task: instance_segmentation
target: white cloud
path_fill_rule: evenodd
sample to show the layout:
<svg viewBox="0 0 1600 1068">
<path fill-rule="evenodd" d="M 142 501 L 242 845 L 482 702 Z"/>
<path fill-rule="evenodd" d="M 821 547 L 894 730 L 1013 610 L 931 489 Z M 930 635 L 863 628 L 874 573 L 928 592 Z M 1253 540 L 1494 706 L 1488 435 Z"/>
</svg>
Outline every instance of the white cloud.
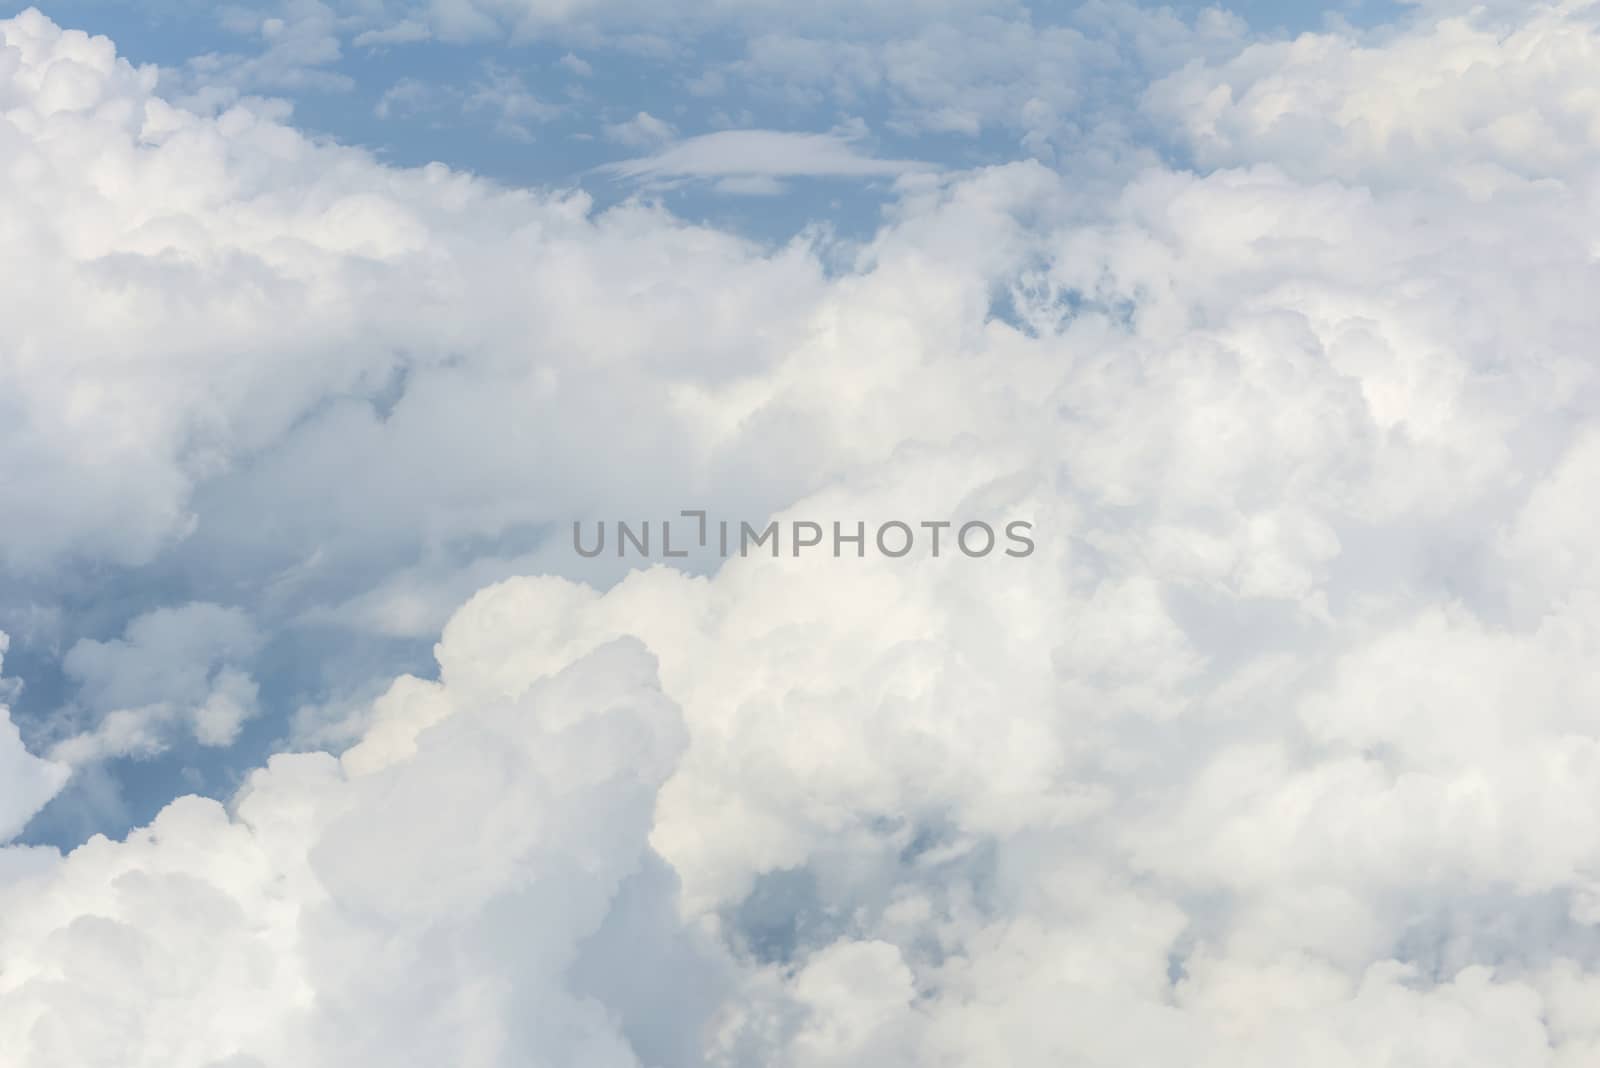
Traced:
<svg viewBox="0 0 1600 1068">
<path fill-rule="evenodd" d="M 839 134 L 799 133 L 769 130 L 725 130 L 680 140 L 651 155 L 608 165 L 607 170 L 621 177 L 639 179 L 819 177 L 855 178 L 886 177 L 932 169 L 928 164 L 912 160 L 880 159 L 862 153 L 853 142 L 854 138 Z"/>
<path fill-rule="evenodd" d="M 1021 135 L 1030 154 L 1048 159 L 1058 155 L 1063 167 L 1084 168 L 1091 156 L 1138 150 L 1132 139 L 1134 117 L 1128 105 L 1151 76 L 1209 56 L 1233 56 L 1247 36 L 1242 22 L 1215 9 L 1183 21 L 1169 10 L 1125 4 L 1096 4 L 1063 11 L 1000 12 L 980 17 L 955 17 L 882 28 L 880 33 L 829 32 L 825 26 L 765 28 L 750 34 L 742 56 L 702 74 L 708 88 L 727 87 L 796 107 L 860 107 L 869 99 L 888 111 L 888 127 L 903 134 L 957 134 L 973 138 L 985 132 Z"/>
<path fill-rule="evenodd" d="M 347 772 L 326 754 L 279 758 L 252 778 L 232 815 L 210 800 L 182 799 L 123 845 L 100 841 L 0 885 L 0 936 L 8 965 L 0 981 L 0 1042 L 17 1064 L 341 1064 L 423 1059 L 470 1065 L 498 1063 L 683 1064 L 684 1037 L 696 1034 L 718 991 L 719 965 L 671 916 L 672 880 L 645 845 L 655 787 L 672 767 L 683 740 L 681 723 L 654 685 L 649 657 L 634 643 L 609 647 L 518 698 L 436 725 L 424 750 L 402 763 Z M 683 989 L 664 999 L 615 981 L 628 958 L 675 974 Z M 476 831 L 466 835 L 452 815 L 472 809 Z"/>
<path fill-rule="evenodd" d="M 754 196 L 777 196 L 787 191 L 788 185 L 773 177 L 761 175 L 735 175 L 718 179 L 713 187 L 716 191 L 735 195 Z"/>
<path fill-rule="evenodd" d="M 534 126 L 550 121 L 560 114 L 560 108 L 542 100 L 530 91 L 520 74 L 491 63 L 486 68 L 483 78 L 476 83 L 466 95 L 463 106 L 468 113 L 486 112 L 492 116 L 496 133 L 517 140 L 530 140 Z"/>
<path fill-rule="evenodd" d="M 77 686 L 76 706 L 56 721 L 62 726 L 82 717 L 85 728 L 54 744 L 51 758 L 73 765 L 120 755 L 150 756 L 166 748 L 175 729 L 190 733 L 203 746 L 224 746 L 233 743 L 244 721 L 257 714 L 257 684 L 239 665 L 248 663 L 261 645 L 261 635 L 243 612 L 210 604 L 192 603 L 181 607 L 151 611 L 129 622 L 124 637 L 104 642 L 87 639 L 77 642 L 63 660 L 64 670 Z"/>
<path fill-rule="evenodd" d="M 677 134 L 673 125 L 642 110 L 626 122 L 607 124 L 603 130 L 607 140 L 632 147 L 651 146 L 672 140 Z"/>
<path fill-rule="evenodd" d="M 417 43 L 429 40 L 432 34 L 426 25 L 419 21 L 404 19 L 392 25 L 379 29 L 363 31 L 354 37 L 353 42 L 357 47 L 368 48 L 382 48 L 386 46 Z"/>
<path fill-rule="evenodd" d="M 4 84 L 17 166 L 7 172 L 1 208 L 14 252 L 3 280 L 15 300 L 40 312 L 1 323 L 0 463 L 11 507 L 29 520 L 0 529 L 0 558 L 16 574 L 89 560 L 139 566 L 183 546 L 186 559 L 245 565 L 295 611 L 311 587 L 340 601 L 369 589 L 375 569 L 490 537 L 648 495 L 669 503 L 678 488 L 718 479 L 753 497 L 783 491 L 773 471 L 740 470 L 738 432 L 712 440 L 691 413 L 658 401 L 689 383 L 709 385 L 756 373 L 803 324 L 823 270 L 804 245 L 771 256 L 733 236 L 687 226 L 632 204 L 598 215 L 582 195 L 511 192 L 438 166 L 408 171 L 383 168 L 356 150 L 314 144 L 266 113 L 238 106 L 212 118 L 178 110 L 152 94 L 156 74 L 116 61 L 107 41 L 59 30 L 40 16 L 24 13 L 3 31 L 15 61 Z M 603 430 L 607 446 L 583 460 L 584 443 Z M 94 175 L 75 163 L 83 151 L 100 154 Z M 731 319 L 720 312 L 728 293 L 742 294 Z"/>
<path fill-rule="evenodd" d="M 188 91 L 197 97 L 227 99 L 253 91 L 348 91 L 356 84 L 349 76 L 330 69 L 342 56 L 339 16 L 334 8 L 318 0 L 285 0 L 278 15 L 262 17 L 239 7 L 223 23 L 236 32 L 259 40 L 260 52 L 252 56 L 235 53 L 211 53 L 191 58 L 177 74 Z M 392 27 L 383 34 L 396 32 Z"/>
<path fill-rule="evenodd" d="M 437 108 L 441 97 L 450 95 L 439 88 L 419 79 L 407 77 L 399 80 L 383 92 L 374 108 L 375 117 L 386 120 L 405 117 Z"/>
<path fill-rule="evenodd" d="M 1120 156 L 1149 154 L 1134 138 L 1142 124 L 1132 103 L 1150 79 L 1196 61 L 1234 57 L 1249 37 L 1244 20 L 1213 7 L 1183 17 L 1168 8 L 1119 2 L 1071 6 L 1029 5 L 1009 0 L 964 0 L 811 4 L 802 10 L 764 0 L 721 3 L 541 2 L 483 3 L 463 0 L 434 6 L 427 15 L 410 8 L 391 8 L 382 16 L 355 9 L 353 19 L 429 19 L 447 40 L 567 40 L 614 59 L 635 53 L 656 60 L 683 55 L 705 40 L 715 41 L 684 86 L 693 96 L 727 96 L 736 115 L 760 105 L 827 123 L 840 113 L 882 112 L 886 128 L 905 135 L 1019 136 L 1029 154 L 1077 169 L 1093 170 Z M 756 126 L 748 117 L 724 125 Z M 720 58 L 726 42 L 734 54 Z"/>
<path fill-rule="evenodd" d="M 18 158 L 4 203 L 31 270 L 7 277 L 31 316 L 6 322 L 7 472 L 33 525 L 0 529 L 8 561 L 56 561 L 63 550 L 140 562 L 186 532 L 198 555 L 274 576 L 268 606 L 423 633 L 458 592 L 503 566 L 532 573 L 483 588 L 443 626 L 437 680 L 403 677 L 359 715 L 360 739 L 343 753 L 276 756 L 230 806 L 184 798 L 122 844 L 95 839 L 70 855 L 0 850 L 0 1044 L 24 1066 L 370 1063 L 841 1066 L 1044 1063 L 1577 1068 L 1600 1050 L 1596 698 L 1600 603 L 1583 499 L 1595 467 L 1595 157 L 1582 147 L 1530 154 L 1520 183 L 1453 183 L 1468 135 L 1398 171 L 1323 130 L 1303 152 L 1241 120 L 1223 147 L 1238 168 L 1189 172 L 1153 165 L 1112 186 L 1080 183 L 1037 163 L 903 178 L 883 231 L 850 255 L 803 244 L 771 252 L 635 204 L 596 217 L 583 199 L 499 189 L 443 169 L 386 169 L 245 111 L 204 119 L 166 107 L 103 49 L 27 15 L 4 26 L 20 57 L 3 88 Z M 734 516 L 779 507 L 791 518 L 1031 518 L 1040 550 L 1030 559 L 735 559 L 710 577 L 644 569 L 604 588 L 551 575 L 573 565 L 558 536 L 476 571 L 451 546 L 565 518 L 669 515 L 704 500 Z M 879 172 L 843 133 L 816 141 L 739 130 L 672 146 L 633 173 L 728 178 Z M 149 665 L 221 664 L 140 632 L 82 653 L 89 692 L 137 693 Z M 1573 75 L 1516 33 L 1475 43 L 1484 70 L 1505 70 L 1510 115 Z M 1435 39 L 1409 30 L 1387 44 L 1334 35 L 1252 56 L 1254 85 L 1297 82 L 1305 48 L 1373 52 L 1377 70 Z M 0 750 L 35 786 L 0 803 L 24 821 L 57 776 L 0 735 Z M 1160 105 L 1187 130 L 1212 98 L 1177 92 Z M 1325 100 L 1358 97 L 1357 75 L 1334 62 Z M 92 184 L 66 163 L 91 143 L 102 153 Z"/>
<path fill-rule="evenodd" d="M 562 109 L 541 99 L 530 91 L 522 76 L 493 62 L 485 63 L 481 76 L 465 88 L 429 82 L 409 76 L 401 78 L 383 92 L 374 106 L 374 116 L 384 120 L 428 116 L 434 125 L 464 117 L 478 121 L 486 120 L 494 136 L 524 142 L 533 140 L 536 128 L 560 117 Z"/>
<path fill-rule="evenodd" d="M 1191 64 L 1150 89 L 1148 107 L 1176 124 L 1206 166 L 1231 165 L 1268 160 L 1296 174 L 1405 186 L 1427 177 L 1482 193 L 1501 185 L 1585 175 L 1600 148 L 1600 103 L 1589 77 L 1600 36 L 1595 5 L 1581 2 L 1518 6 L 1510 20 L 1484 5 L 1437 5 L 1458 8 L 1437 19 L 1422 18 L 1400 31 L 1375 32 L 1365 39 L 1345 34 L 1305 34 L 1291 41 L 1255 44 L 1222 61 Z"/>
</svg>

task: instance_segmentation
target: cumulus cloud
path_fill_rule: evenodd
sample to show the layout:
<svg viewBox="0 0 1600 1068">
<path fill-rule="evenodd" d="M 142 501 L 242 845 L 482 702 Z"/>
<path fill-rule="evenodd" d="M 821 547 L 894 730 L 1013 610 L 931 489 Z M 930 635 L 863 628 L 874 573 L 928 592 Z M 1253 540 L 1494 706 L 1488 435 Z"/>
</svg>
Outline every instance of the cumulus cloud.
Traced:
<svg viewBox="0 0 1600 1068">
<path fill-rule="evenodd" d="M 181 607 L 154 610 L 131 620 L 123 637 L 104 642 L 86 639 L 75 644 L 62 661 L 66 674 L 77 687 L 76 704 L 56 719 L 57 728 L 80 718 L 87 720 L 85 729 L 59 741 L 51 750 L 53 758 L 75 765 L 112 756 L 149 756 L 164 750 L 175 730 L 190 734 L 203 746 L 231 745 L 244 722 L 257 713 L 257 684 L 244 668 L 260 647 L 262 637 L 244 613 L 212 604 L 192 603 Z"/>
<path fill-rule="evenodd" d="M 543 525 L 653 499 L 666 504 L 717 481 L 748 498 L 777 497 L 808 476 L 812 462 L 799 450 L 790 474 L 747 465 L 739 442 L 765 424 L 705 423 L 695 397 L 759 372 L 804 325 L 824 270 L 805 242 L 772 256 L 733 235 L 689 226 L 635 203 L 598 215 L 582 194 L 509 191 L 438 166 L 390 170 L 358 151 L 312 142 L 264 111 L 241 105 L 214 117 L 178 109 L 155 94 L 156 71 L 127 66 L 106 39 L 61 30 L 34 12 L 5 23 L 8 169 L 3 208 L 12 249 L 7 294 L 39 315 L 5 317 L 0 461 L 12 510 L 29 518 L 0 530 L 0 561 L 18 577 L 95 561 L 127 568 L 157 562 L 232 591 L 247 572 L 283 612 L 305 610 L 307 596 L 350 598 L 426 555 L 444 566 L 489 538 L 512 556 L 535 548 Z"/>
<path fill-rule="evenodd" d="M 1321 127 L 1280 140 L 1277 105 L 1238 111 L 1207 86 L 1245 70 L 1201 61 L 1145 99 L 1174 130 L 1222 130 L 1199 171 L 1151 164 L 1111 186 L 1082 184 L 1037 162 L 903 177 L 883 229 L 847 256 L 808 243 L 768 250 L 637 205 L 596 216 L 581 198 L 498 189 L 443 169 L 387 169 L 244 110 L 206 119 L 167 106 L 103 45 L 27 15 L 3 25 L 16 64 L 3 84 L 20 202 L 7 221 L 37 254 L 36 316 L 6 321 L 10 459 L 41 527 L 0 530 L 12 567 L 95 553 L 137 563 L 179 538 L 248 569 L 276 561 L 272 605 L 427 630 L 456 594 L 451 542 L 576 517 L 668 515 L 694 503 L 794 518 L 1032 521 L 1039 549 L 1029 558 L 759 556 L 700 575 L 666 567 L 575 575 L 560 537 L 538 539 L 450 617 L 435 648 L 438 678 L 402 677 L 361 711 L 344 752 L 277 755 L 228 806 L 185 797 L 125 841 L 0 855 L 0 1046 L 24 1065 L 342 1065 L 352 1063 L 844 1066 L 1043 1063 L 1578 1068 L 1600 1054 L 1600 750 L 1594 720 L 1600 603 L 1583 495 L 1600 463 L 1596 441 L 1594 156 L 1581 144 L 1519 157 L 1516 183 L 1449 180 L 1502 150 L 1492 121 L 1458 124 L 1400 171 L 1369 145 Z M 1513 116 L 1567 82 L 1543 33 L 1587 39 L 1586 7 L 1532 9 L 1499 38 L 1439 19 L 1381 39 L 1342 31 L 1241 52 L 1252 86 L 1318 84 L 1318 100 L 1357 100 L 1362 74 L 1467 35 Z M 226 656 L 190 652 L 198 628 L 158 619 L 79 654 L 85 690 L 122 704 L 156 661 L 193 665 L 198 695 Z M 18 824 L 59 779 L 0 730 L 0 755 L 34 785 L 0 800 Z M 786 175 L 711 144 L 677 163 L 679 174 Z M 102 146 L 93 182 L 46 181 L 88 144 Z M 395 528 L 421 530 L 438 566 L 415 568 Z M 364 555 L 378 580 L 319 585 L 320 570 L 356 568 Z M 80 300 L 76 318 L 50 319 L 55 285 Z M 38 352 L 94 370 L 70 377 Z"/>
<path fill-rule="evenodd" d="M 1436 19 L 1419 19 L 1398 32 L 1306 34 L 1289 41 L 1256 43 L 1218 63 L 1194 62 L 1151 88 L 1147 106 L 1177 123 L 1202 163 L 1213 167 L 1269 160 L 1298 174 L 1404 186 L 1425 176 L 1482 192 L 1506 183 L 1556 180 L 1586 174 L 1600 144 L 1600 104 L 1589 77 L 1600 42 L 1600 17 L 1593 4 L 1581 1 L 1500 8 L 1490 5 L 1436 4 L 1451 11 Z"/>
<path fill-rule="evenodd" d="M 16 1064 L 337 1064 L 416 1060 L 464 1064 L 688 1065 L 689 1043 L 715 1006 L 722 971 L 714 953 L 677 925 L 671 906 L 673 879 L 645 844 L 656 785 L 669 773 L 684 742 L 681 721 L 655 685 L 650 658 L 635 642 L 609 646 L 524 694 L 439 723 L 411 759 L 345 767 L 326 754 L 279 758 L 252 778 L 231 812 L 198 797 L 181 800 L 123 844 L 97 839 L 70 855 L 0 882 L 7 966 L 0 978 L 0 1044 Z M 625 980 L 626 968 L 642 965 L 677 977 L 680 991 L 664 999 Z M 462 835 L 457 805 L 474 811 L 475 833 Z"/>
</svg>

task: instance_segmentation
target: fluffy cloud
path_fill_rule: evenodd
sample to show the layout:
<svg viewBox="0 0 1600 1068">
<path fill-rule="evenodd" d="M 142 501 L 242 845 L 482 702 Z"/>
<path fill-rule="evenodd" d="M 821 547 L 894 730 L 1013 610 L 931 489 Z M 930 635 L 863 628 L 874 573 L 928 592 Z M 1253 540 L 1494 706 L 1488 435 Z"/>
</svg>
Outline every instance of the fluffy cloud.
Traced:
<svg viewBox="0 0 1600 1068">
<path fill-rule="evenodd" d="M 416 1061 L 465 1064 L 688 1065 L 689 1038 L 715 1004 L 720 972 L 715 956 L 678 927 L 670 907 L 674 879 L 645 846 L 656 785 L 669 773 L 683 744 L 682 723 L 655 686 L 650 658 L 635 642 L 611 645 L 519 697 L 441 722 L 411 760 L 350 770 L 326 754 L 278 758 L 252 778 L 231 812 L 198 797 L 179 800 L 123 844 L 96 839 L 66 857 L 0 881 L 7 968 L 0 978 L 0 1046 L 16 1064 L 143 1065 L 320 1065 Z M 626 967 L 646 964 L 686 985 L 678 995 L 658 1002 L 626 979 Z M 474 832 L 463 835 L 457 805 L 472 809 Z"/>
<path fill-rule="evenodd" d="M 86 639 L 77 643 L 62 660 L 65 671 L 77 686 L 77 705 L 56 719 L 57 728 L 81 717 L 87 719 L 86 729 L 60 741 L 51 749 L 54 758 L 72 765 L 116 755 L 149 756 L 161 750 L 175 729 L 191 733 L 202 746 L 223 746 L 233 743 L 244 721 L 257 712 L 257 684 L 243 668 L 262 644 L 259 633 L 243 612 L 210 604 L 192 603 L 179 608 L 154 610 L 131 621 L 123 638 L 105 642 Z"/>
<path fill-rule="evenodd" d="M 731 235 L 687 226 L 638 204 L 593 216 L 585 196 L 504 190 L 442 167 L 390 170 L 354 150 L 315 144 L 264 112 L 240 106 L 212 118 L 180 110 L 153 94 L 156 73 L 118 61 L 108 40 L 59 29 L 34 12 L 5 23 L 1 135 L 15 164 L 6 173 L 2 212 L 12 264 L 4 279 L 12 313 L 3 322 L 3 468 L 10 505 L 30 518 L 0 532 L 0 560 L 17 576 L 83 560 L 134 566 L 164 559 L 203 587 L 225 565 L 230 588 L 247 560 L 282 611 L 306 610 L 305 587 L 343 584 L 340 599 L 423 555 L 448 568 L 462 544 L 510 535 L 526 552 L 542 526 L 581 512 L 698 492 L 714 480 L 750 497 L 786 492 L 814 466 L 801 449 L 791 472 L 739 470 L 742 437 L 763 427 L 701 426 L 695 396 L 758 372 L 805 326 L 824 268 L 804 245 L 771 256 Z"/>
<path fill-rule="evenodd" d="M 665 516 L 703 501 L 731 518 L 1032 521 L 1039 550 L 1029 558 L 758 556 L 700 574 L 666 568 L 578 576 L 560 534 L 507 561 L 527 574 L 482 588 L 443 627 L 436 680 L 402 676 L 362 713 L 344 752 L 276 756 L 228 807 L 185 797 L 125 841 L 0 856 L 0 1045 L 23 1065 L 676 1064 L 827 1066 L 1045 1063 L 1576 1068 L 1600 1054 L 1600 832 L 1597 828 L 1600 596 L 1583 494 L 1597 469 L 1594 157 L 1582 148 L 1521 159 L 1523 182 L 1454 182 L 1459 167 L 1502 152 L 1495 123 L 1472 121 L 1393 172 L 1370 145 L 1318 128 L 1310 154 L 1223 106 L 1224 169 L 1147 168 L 1110 188 L 1082 185 L 1038 163 L 903 178 L 886 226 L 863 247 L 765 250 L 634 205 L 596 216 L 582 200 L 499 190 L 437 168 L 391 170 L 242 110 L 210 120 L 170 109 L 101 46 L 24 15 L 6 114 L 31 160 L 105 147 L 77 185 L 33 181 L 29 201 L 100 209 L 10 216 L 86 310 L 64 323 L 6 320 L 31 452 L 60 483 L 120 489 L 142 522 L 105 535 L 94 493 L 1 536 L 18 565 L 69 547 L 138 561 L 179 536 L 248 570 L 287 544 L 275 602 L 424 631 L 459 589 L 392 547 L 418 528 L 442 561 L 450 541 L 570 518 Z M 1191 68 L 1147 99 L 1178 130 L 1204 128 L 1218 76 L 1264 85 L 1316 80 L 1323 100 L 1358 100 L 1367 69 L 1397 69 L 1467 33 L 1483 68 L 1505 72 L 1507 115 L 1566 81 L 1530 43 L 1559 23 L 1583 40 L 1585 12 L 1541 8 L 1492 41 L 1447 21 L 1372 40 L 1331 33 Z M 156 648 L 141 629 L 82 654 L 84 683 L 121 693 Z M 138 361 L 170 369 L 159 406 L 118 406 L 81 382 L 156 390 Z M 39 783 L 11 808 L 23 818 L 60 780 L 0 733 L 0 753 Z M 296 592 L 365 551 L 378 580 Z M 68 434 L 73 416 L 130 435 L 118 450 Z M 213 327 L 210 345 L 179 343 L 177 308 Z M 96 371 L 53 378 L 44 350 Z M 1309 72 L 1307 52 L 1364 57 Z M 150 174 L 190 177 L 160 195 Z"/>
<path fill-rule="evenodd" d="M 1331 176 L 1387 185 L 1414 184 L 1422 175 L 1482 192 L 1503 185 L 1588 175 L 1600 143 L 1600 98 L 1590 76 L 1600 50 L 1600 29 L 1594 5 L 1584 0 L 1526 6 L 1436 4 L 1457 10 L 1437 19 L 1421 19 L 1400 31 L 1375 31 L 1365 40 L 1343 33 L 1306 34 L 1289 41 L 1254 44 L 1218 63 L 1193 63 L 1151 88 L 1149 107 L 1177 121 L 1203 164 L 1214 166 L 1271 160 L 1302 176 Z"/>
</svg>

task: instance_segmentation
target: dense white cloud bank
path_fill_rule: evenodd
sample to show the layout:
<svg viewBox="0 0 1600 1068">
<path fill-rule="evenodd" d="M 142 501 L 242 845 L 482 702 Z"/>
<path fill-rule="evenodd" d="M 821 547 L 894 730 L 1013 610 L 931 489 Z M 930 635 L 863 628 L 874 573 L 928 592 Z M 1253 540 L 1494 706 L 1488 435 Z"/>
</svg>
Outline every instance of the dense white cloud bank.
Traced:
<svg viewBox="0 0 1600 1068">
<path fill-rule="evenodd" d="M 518 698 L 451 719 L 428 734 L 426 751 L 388 770 L 371 761 L 350 777 L 326 754 L 280 757 L 251 780 L 231 816 L 213 801 L 184 798 L 123 844 L 93 841 L 62 862 L 39 866 L 0 887 L 7 969 L 0 977 L 0 1045 L 13 1063 L 90 1065 L 459 1063 L 638 1064 L 623 1034 L 642 1035 L 671 1057 L 715 990 L 716 972 L 654 899 L 671 893 L 671 878 L 645 847 L 654 793 L 683 744 L 682 721 L 655 685 L 649 656 L 635 643 L 620 642 Z M 654 1007 L 628 988 L 626 970 L 644 960 L 689 985 L 676 1000 L 678 1019 L 629 1021 Z M 568 975 L 596 971 L 590 998 L 577 998 Z"/>
<path fill-rule="evenodd" d="M 323 541 L 326 498 L 346 495 L 352 471 L 368 489 L 341 526 L 370 555 L 397 539 L 445 540 L 571 513 L 594 469 L 679 450 L 690 465 L 696 443 L 675 444 L 683 422 L 653 400 L 680 383 L 738 373 L 751 333 L 790 329 L 818 274 L 804 255 L 760 259 L 737 238 L 681 226 L 640 207 L 589 220 L 584 197 L 502 191 L 440 167 L 385 171 L 360 152 L 317 145 L 259 112 L 240 107 L 211 119 L 177 110 L 151 93 L 156 75 L 115 60 L 109 41 L 59 29 L 27 12 L 6 24 L 4 221 L 7 247 L 3 456 L 11 502 L 30 517 L 0 534 L 0 561 L 31 569 L 76 556 L 140 564 L 182 536 L 231 539 L 230 549 L 291 567 Z M 245 499 L 201 530 L 191 502 L 196 485 L 230 472 L 239 476 L 216 491 Z M 671 283 L 692 262 L 696 282 L 722 276 L 712 292 Z M 716 315 L 730 293 L 743 293 L 733 319 Z M 437 508 L 424 517 L 409 509 L 421 490 Z"/>
<path fill-rule="evenodd" d="M 1031 558 L 748 558 L 703 577 L 655 567 L 601 589 L 547 573 L 572 566 L 559 536 L 454 612 L 436 648 L 440 678 L 395 680 L 341 754 L 279 755 L 227 806 L 185 797 L 123 843 L 97 839 L 75 851 L 0 849 L 0 1052 L 24 1068 L 368 1065 L 1258 1065 L 1578 1068 L 1600 1054 L 1600 581 L 1587 496 L 1599 473 L 1596 138 L 1581 135 L 1594 8 L 1572 4 L 1432 22 L 1368 39 L 1333 33 L 1194 64 L 1145 98 L 1210 170 L 1147 167 L 1105 193 L 1035 163 L 903 178 L 890 221 L 865 249 L 807 243 L 771 252 L 635 205 L 596 216 L 580 198 L 500 190 L 438 167 L 406 172 L 306 140 L 258 109 L 201 118 L 166 105 L 109 48 L 28 14 L 0 25 L 0 137 L 11 156 L 0 218 L 28 267 L 6 276 L 0 473 L 24 522 L 0 529 L 9 566 L 47 568 L 74 554 L 137 563 L 186 535 L 271 562 L 279 545 L 307 550 L 273 577 L 280 596 L 410 528 L 440 542 L 583 515 L 659 515 L 702 503 L 855 520 L 1028 517 L 1040 548 Z M 73 654 L 86 707 L 148 707 L 144 672 L 170 662 L 201 709 L 256 630 L 217 606 L 195 605 Z M 460 585 L 404 572 L 323 610 L 423 632 Z M 0 722 L 0 834 L 13 833 L 62 781 Z M 1425 87 L 1390 110 L 1366 94 L 1375 71 Z M 1405 119 L 1405 165 L 1371 125 L 1378 114 Z"/>
<path fill-rule="evenodd" d="M 1591 0 L 1558 0 L 1524 5 L 1438 5 L 1466 7 L 1369 42 L 1333 33 L 1307 34 L 1290 41 L 1255 44 L 1217 64 L 1194 63 L 1152 88 L 1152 101 L 1187 132 L 1202 163 L 1211 166 L 1270 160 L 1300 176 L 1350 179 L 1387 185 L 1412 184 L 1429 177 L 1483 190 L 1511 182 L 1582 176 L 1600 144 L 1600 96 L 1589 73 L 1600 58 L 1600 16 Z"/>
</svg>

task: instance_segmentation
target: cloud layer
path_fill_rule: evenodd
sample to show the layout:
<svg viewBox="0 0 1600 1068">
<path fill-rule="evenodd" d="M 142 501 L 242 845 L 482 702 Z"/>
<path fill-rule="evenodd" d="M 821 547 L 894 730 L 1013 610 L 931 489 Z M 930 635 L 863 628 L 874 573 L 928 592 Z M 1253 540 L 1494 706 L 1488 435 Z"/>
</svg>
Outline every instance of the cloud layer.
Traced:
<svg viewBox="0 0 1600 1068">
<path fill-rule="evenodd" d="M 858 247 L 819 235 L 771 249 L 634 202 L 600 213 L 582 196 L 501 188 L 442 167 L 399 169 L 301 135 L 263 104 L 207 115 L 176 108 L 104 41 L 64 31 L 34 12 L 0 24 L 1 226 L 27 266 L 5 275 L 0 475 L 18 521 L 0 527 L 0 562 L 33 577 L 94 562 L 259 583 L 270 591 L 247 610 L 192 596 L 64 659 L 94 739 L 119 710 L 218 742 L 240 725 L 265 615 L 438 637 L 436 678 L 400 676 L 350 718 L 337 751 L 277 754 L 227 804 L 184 796 L 124 841 L 0 852 L 0 1047 L 20 1067 L 266 1068 L 401 1063 L 501 1066 L 1269 1065 L 1578 1068 L 1600 1056 L 1599 587 L 1586 494 L 1600 473 L 1594 360 L 1599 138 L 1589 124 L 1594 7 L 1572 3 L 1458 16 L 1428 10 L 1397 31 L 1334 31 L 1212 55 L 1226 33 L 1195 27 L 1194 62 L 1148 88 L 1138 107 L 1198 168 L 1128 159 L 1116 180 L 1085 183 L 1040 161 L 902 177 L 881 230 Z M 700 505 L 745 518 L 1031 520 L 1040 549 L 1028 559 L 752 557 L 704 573 L 581 565 L 563 539 L 570 519 L 658 517 Z M 13 837 L 67 775 L 29 752 L 0 715 L 0 837 Z"/>
</svg>

